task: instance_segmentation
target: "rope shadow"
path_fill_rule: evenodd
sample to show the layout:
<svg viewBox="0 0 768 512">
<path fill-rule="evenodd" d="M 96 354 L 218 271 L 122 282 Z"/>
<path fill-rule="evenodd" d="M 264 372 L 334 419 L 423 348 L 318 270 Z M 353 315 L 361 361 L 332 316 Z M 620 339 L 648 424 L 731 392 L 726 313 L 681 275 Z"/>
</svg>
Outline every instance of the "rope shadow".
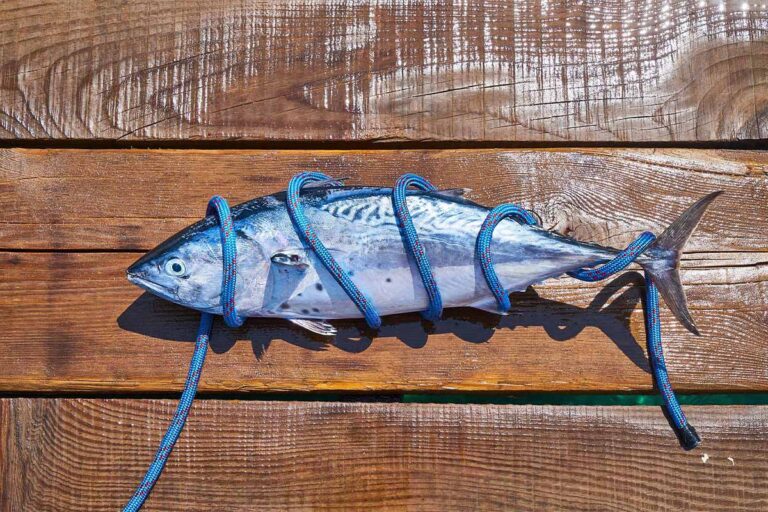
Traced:
<svg viewBox="0 0 768 512">
<path fill-rule="evenodd" d="M 558 301 L 542 298 L 530 287 L 526 292 L 511 294 L 513 307 L 509 315 L 501 316 L 468 308 L 445 309 L 443 318 L 433 323 L 424 321 L 418 313 L 389 316 L 378 331 L 372 331 L 357 321 L 333 321 L 339 332 L 332 342 L 337 348 L 352 354 L 362 353 L 370 347 L 375 337 L 394 337 L 413 350 L 424 348 L 430 334 L 451 334 L 466 342 L 473 343 L 489 342 L 496 330 L 524 327 L 541 327 L 553 341 L 564 342 L 572 339 L 589 327 L 597 328 L 613 342 L 629 360 L 645 372 L 651 371 L 643 348 L 632 335 L 629 324 L 631 315 L 641 301 L 643 278 L 638 272 L 627 272 L 608 282 L 585 308 Z M 116 320 L 121 329 L 155 338 L 172 341 L 193 342 L 199 313 L 144 293 L 131 304 Z M 273 341 L 281 340 L 311 351 L 328 350 L 329 339 L 313 334 L 278 319 L 249 319 L 243 327 L 235 329 L 228 328 L 220 322 L 215 323 L 210 343 L 211 350 L 217 353 L 226 353 L 240 340 L 250 340 L 255 358 L 261 359 Z"/>
</svg>

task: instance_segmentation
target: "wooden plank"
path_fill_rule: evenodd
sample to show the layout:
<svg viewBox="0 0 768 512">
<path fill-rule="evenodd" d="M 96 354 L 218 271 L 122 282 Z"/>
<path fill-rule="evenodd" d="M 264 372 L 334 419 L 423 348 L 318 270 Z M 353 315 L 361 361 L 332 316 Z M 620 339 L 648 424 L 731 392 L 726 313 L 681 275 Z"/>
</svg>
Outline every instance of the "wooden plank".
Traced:
<svg viewBox="0 0 768 512">
<path fill-rule="evenodd" d="M 108 2 L 95 9 L 88 0 L 35 3 L 13 0 L 0 5 L 0 136 L 12 139 L 207 139 L 294 140 L 717 141 L 765 138 L 768 107 L 766 80 L 768 73 L 768 11 L 763 5 L 740 1 L 657 0 L 641 3 L 628 0 L 463 2 L 300 0 L 189 2 L 180 0 Z"/>
<path fill-rule="evenodd" d="M 228 198 L 232 204 L 285 189 L 292 174 L 308 169 L 319 170 L 335 176 L 348 176 L 350 184 L 391 185 L 402 172 L 416 171 L 443 188 L 462 187 L 473 189 L 470 198 L 489 205 L 512 201 L 536 211 L 546 227 L 580 238 L 614 246 L 625 246 L 642 230 L 660 232 L 688 206 L 708 192 L 725 190 L 688 245 L 687 251 L 768 251 L 768 232 L 758 227 L 768 224 L 768 154 L 756 151 L 714 151 L 667 149 L 470 150 L 446 151 L 265 151 L 49 150 L 5 149 L 0 152 L 0 248 L 56 250 L 103 249 L 147 250 L 203 216 L 208 198 L 215 193 Z"/>
<path fill-rule="evenodd" d="M 403 170 L 418 170 L 442 187 L 475 187 L 472 197 L 488 205 L 511 200 L 538 211 L 545 225 L 582 239 L 622 247 L 643 229 L 659 232 L 695 199 L 714 189 L 727 191 L 690 242 L 683 279 L 704 336 L 695 339 L 664 314 L 665 337 L 673 381 L 686 391 L 768 389 L 765 372 L 767 235 L 758 227 L 768 222 L 768 156 L 760 152 L 724 151 L 596 149 L 537 151 L 106 151 L 8 149 L 0 151 L 0 246 L 17 250 L 148 249 L 199 217 L 209 196 L 216 191 L 236 201 L 282 189 L 294 172 L 315 168 L 339 176 L 351 176 L 352 183 L 391 183 Z M 374 341 L 358 330 L 359 324 L 341 323 L 341 335 L 330 348 L 279 321 L 253 321 L 240 331 L 220 330 L 214 336 L 214 349 L 203 378 L 203 391 L 268 390 L 575 390 L 649 390 L 651 383 L 643 348 L 644 333 L 637 290 L 624 290 L 630 282 L 623 277 L 612 284 L 589 285 L 564 278 L 539 288 L 542 298 L 518 297 L 514 315 L 501 321 L 492 315 L 454 311 L 429 334 L 416 315 L 392 319 Z M 101 254 L 0 252 L 0 315 L 8 321 L 0 336 L 0 389 L 8 391 L 166 391 L 180 388 L 191 345 L 168 341 L 191 341 L 197 320 L 193 313 L 143 295 L 125 281 L 123 272 L 137 254 Z"/>
<path fill-rule="evenodd" d="M 374 339 L 361 322 L 335 322 L 341 331 L 331 346 L 281 320 L 249 320 L 244 328 L 236 330 L 216 326 L 201 383 L 202 391 L 295 390 L 409 391 L 458 390 L 526 391 L 651 391 L 652 382 L 646 359 L 638 273 L 630 273 L 607 283 L 588 284 L 565 277 L 537 287 L 540 298 L 527 294 L 514 297 L 512 314 L 505 318 L 469 310 L 449 310 L 434 327 L 422 323 L 418 314 L 389 317 Z M 0 253 L 0 318 L 4 318 L 0 338 L 0 391 L 82 391 L 123 392 L 180 390 L 185 377 L 199 315 L 143 293 L 125 280 L 124 269 L 137 255 L 112 253 Z M 662 316 L 667 365 L 676 389 L 690 391 L 768 390 L 767 360 L 768 328 L 768 253 L 700 253 L 685 261 L 684 284 L 702 336 L 692 336 L 664 310 Z"/>
<path fill-rule="evenodd" d="M 689 407 L 689 416 L 705 440 L 701 448 L 689 453 L 680 449 L 658 407 L 582 407 L 344 403 L 245 402 L 206 400 L 196 402 L 187 427 L 144 510 L 211 510 L 408 509 L 431 510 L 710 510 L 753 511 L 768 508 L 768 407 Z M 166 400 L 88 400 L 0 399 L 0 469 L 0 510 L 118 510 L 130 495 L 151 458 L 175 404 Z"/>
</svg>

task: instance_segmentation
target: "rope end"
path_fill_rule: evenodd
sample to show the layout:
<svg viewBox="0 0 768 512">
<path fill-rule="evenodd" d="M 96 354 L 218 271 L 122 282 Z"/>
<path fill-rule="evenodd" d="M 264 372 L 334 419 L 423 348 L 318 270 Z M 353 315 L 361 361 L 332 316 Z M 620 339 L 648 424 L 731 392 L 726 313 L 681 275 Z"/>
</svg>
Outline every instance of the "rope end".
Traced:
<svg viewBox="0 0 768 512">
<path fill-rule="evenodd" d="M 693 426 L 686 422 L 685 426 L 681 429 L 676 431 L 680 443 L 683 448 L 687 451 L 691 450 L 695 448 L 699 445 L 701 441 L 700 437 L 696 431 Z"/>
</svg>

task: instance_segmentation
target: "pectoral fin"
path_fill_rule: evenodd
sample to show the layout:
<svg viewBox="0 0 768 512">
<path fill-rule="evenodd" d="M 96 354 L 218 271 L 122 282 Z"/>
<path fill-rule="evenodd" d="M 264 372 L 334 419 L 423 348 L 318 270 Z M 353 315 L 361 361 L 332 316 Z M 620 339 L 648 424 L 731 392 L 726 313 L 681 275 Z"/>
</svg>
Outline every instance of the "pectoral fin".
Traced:
<svg viewBox="0 0 768 512">
<path fill-rule="evenodd" d="M 309 262 L 305 249 L 284 249 L 272 255 L 265 293 L 264 309 L 272 313 L 285 309 L 284 305 L 294 294 L 308 274 Z"/>
<path fill-rule="evenodd" d="M 307 255 L 305 250 L 295 250 L 287 249 L 271 255 L 271 262 L 276 265 L 290 269 L 301 271 L 306 270 L 309 266 Z"/>
<path fill-rule="evenodd" d="M 321 320 L 299 319 L 289 319 L 290 322 L 311 332 L 325 336 L 335 336 L 337 332 L 336 328 L 327 322 Z"/>
</svg>

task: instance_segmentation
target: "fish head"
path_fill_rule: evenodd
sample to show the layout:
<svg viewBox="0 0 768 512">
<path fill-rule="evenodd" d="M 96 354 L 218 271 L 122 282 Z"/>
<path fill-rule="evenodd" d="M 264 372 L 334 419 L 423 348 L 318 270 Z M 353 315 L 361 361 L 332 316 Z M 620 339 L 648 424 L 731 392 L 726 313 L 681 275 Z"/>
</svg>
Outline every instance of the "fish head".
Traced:
<svg viewBox="0 0 768 512">
<path fill-rule="evenodd" d="M 127 269 L 127 277 L 130 282 L 159 297 L 183 306 L 206 312 L 217 313 L 221 311 L 222 257 L 220 235 L 212 219 L 208 218 L 176 234 L 140 258 Z"/>
</svg>

